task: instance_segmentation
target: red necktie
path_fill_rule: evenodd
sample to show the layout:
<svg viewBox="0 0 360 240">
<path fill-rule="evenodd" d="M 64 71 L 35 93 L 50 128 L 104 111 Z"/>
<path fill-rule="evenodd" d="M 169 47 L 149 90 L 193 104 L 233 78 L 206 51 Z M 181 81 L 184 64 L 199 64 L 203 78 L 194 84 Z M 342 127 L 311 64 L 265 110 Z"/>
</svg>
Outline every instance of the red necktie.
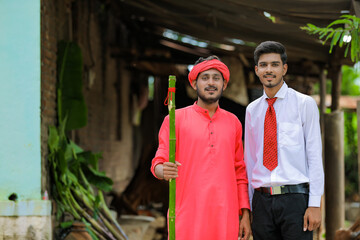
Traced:
<svg viewBox="0 0 360 240">
<path fill-rule="evenodd" d="M 277 133 L 276 114 L 273 105 L 277 98 L 273 98 L 269 99 L 267 97 L 268 106 L 265 117 L 264 126 L 264 144 L 263 161 L 263 165 L 268 169 L 271 171 L 276 168 L 278 164 L 277 151 Z"/>
</svg>

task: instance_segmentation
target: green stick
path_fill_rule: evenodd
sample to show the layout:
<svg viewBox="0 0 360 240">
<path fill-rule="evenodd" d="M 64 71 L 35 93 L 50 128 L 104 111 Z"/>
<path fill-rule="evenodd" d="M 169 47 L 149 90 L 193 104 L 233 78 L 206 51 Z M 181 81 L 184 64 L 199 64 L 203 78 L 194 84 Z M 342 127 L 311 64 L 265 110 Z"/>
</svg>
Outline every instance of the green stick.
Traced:
<svg viewBox="0 0 360 240">
<path fill-rule="evenodd" d="M 169 77 L 169 101 L 168 105 L 169 113 L 169 162 L 175 163 L 175 148 L 176 144 L 175 125 L 175 87 L 176 77 L 171 75 Z M 176 186 L 176 180 L 170 180 L 169 183 L 169 240 L 175 240 L 175 206 Z"/>
</svg>

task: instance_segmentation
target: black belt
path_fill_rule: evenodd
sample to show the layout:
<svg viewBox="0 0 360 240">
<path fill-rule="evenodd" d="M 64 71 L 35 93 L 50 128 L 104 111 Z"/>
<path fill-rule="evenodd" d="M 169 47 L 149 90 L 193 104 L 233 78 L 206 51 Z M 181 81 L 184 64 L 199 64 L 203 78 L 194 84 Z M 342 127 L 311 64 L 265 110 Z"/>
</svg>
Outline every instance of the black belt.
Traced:
<svg viewBox="0 0 360 240">
<path fill-rule="evenodd" d="M 307 183 L 301 183 L 303 184 L 291 185 L 287 185 L 271 187 L 264 187 L 256 188 L 255 190 L 260 192 L 272 195 L 286 194 L 289 193 L 299 193 L 308 194 L 309 192 L 309 184 Z"/>
</svg>

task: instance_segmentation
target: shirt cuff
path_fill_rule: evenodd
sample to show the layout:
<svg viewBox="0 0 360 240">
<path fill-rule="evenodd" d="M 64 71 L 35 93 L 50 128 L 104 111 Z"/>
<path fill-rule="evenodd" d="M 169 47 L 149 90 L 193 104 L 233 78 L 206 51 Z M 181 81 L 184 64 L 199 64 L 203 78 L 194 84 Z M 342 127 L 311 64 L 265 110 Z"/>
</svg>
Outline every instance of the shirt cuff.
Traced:
<svg viewBox="0 0 360 240">
<path fill-rule="evenodd" d="M 321 203 L 321 194 L 320 196 L 314 195 L 309 195 L 308 207 L 320 207 Z"/>
<path fill-rule="evenodd" d="M 238 187 L 238 194 L 239 210 L 239 214 L 242 215 L 242 213 L 241 209 L 243 208 L 250 209 L 249 199 L 248 192 L 248 185 L 246 184 L 239 184 Z"/>
</svg>

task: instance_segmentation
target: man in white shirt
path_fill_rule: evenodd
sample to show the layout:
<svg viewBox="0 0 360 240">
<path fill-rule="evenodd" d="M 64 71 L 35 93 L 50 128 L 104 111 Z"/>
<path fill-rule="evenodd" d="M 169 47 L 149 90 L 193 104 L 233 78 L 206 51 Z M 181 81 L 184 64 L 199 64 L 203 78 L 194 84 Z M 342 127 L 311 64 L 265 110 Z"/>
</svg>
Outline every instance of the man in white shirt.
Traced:
<svg viewBox="0 0 360 240">
<path fill-rule="evenodd" d="M 319 120 L 319 113 L 316 103 L 311 97 L 298 92 L 288 87 L 283 78 L 287 71 L 287 57 L 285 48 L 281 43 L 270 41 L 262 42 L 254 51 L 255 71 L 263 86 L 264 90 L 263 96 L 249 104 L 246 111 L 245 132 L 245 159 L 249 182 L 249 194 L 253 217 L 252 228 L 254 240 L 264 239 L 269 240 L 312 239 L 312 231 L 320 227 L 321 219 L 320 203 L 324 187 L 324 176 L 322 162 L 322 147 Z"/>
</svg>

